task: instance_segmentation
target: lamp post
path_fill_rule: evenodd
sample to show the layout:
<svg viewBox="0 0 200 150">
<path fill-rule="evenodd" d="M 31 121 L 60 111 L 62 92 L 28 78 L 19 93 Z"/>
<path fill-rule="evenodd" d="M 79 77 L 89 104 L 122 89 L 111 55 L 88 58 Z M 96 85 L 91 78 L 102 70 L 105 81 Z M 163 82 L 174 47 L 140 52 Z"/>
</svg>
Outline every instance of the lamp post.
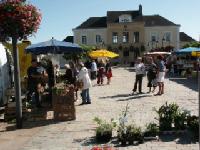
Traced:
<svg viewBox="0 0 200 150">
<path fill-rule="evenodd" d="M 157 42 L 155 41 L 149 41 L 148 44 L 149 48 L 151 43 L 151 49 L 153 49 L 153 46 L 154 42 Z"/>
<path fill-rule="evenodd" d="M 163 36 L 162 41 L 162 48 L 164 45 L 165 38 Z"/>
</svg>

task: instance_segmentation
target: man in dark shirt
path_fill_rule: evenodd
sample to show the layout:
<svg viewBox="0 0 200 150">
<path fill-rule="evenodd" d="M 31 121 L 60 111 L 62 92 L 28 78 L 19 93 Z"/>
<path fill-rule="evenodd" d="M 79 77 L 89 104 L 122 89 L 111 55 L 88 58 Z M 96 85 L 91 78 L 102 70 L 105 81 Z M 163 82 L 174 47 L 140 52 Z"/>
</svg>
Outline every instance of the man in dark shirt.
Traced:
<svg viewBox="0 0 200 150">
<path fill-rule="evenodd" d="M 38 68 L 37 64 L 37 60 L 33 59 L 31 63 L 33 64 L 28 68 L 27 72 L 28 78 L 28 92 L 27 99 L 30 100 L 34 91 L 35 95 L 35 102 L 37 107 L 41 107 L 40 100 L 40 95 L 38 89 L 39 88 L 37 88 L 40 83 L 38 82 L 41 80 L 39 80 L 41 76 L 39 72 L 36 70 L 38 69 L 37 66 Z"/>
</svg>

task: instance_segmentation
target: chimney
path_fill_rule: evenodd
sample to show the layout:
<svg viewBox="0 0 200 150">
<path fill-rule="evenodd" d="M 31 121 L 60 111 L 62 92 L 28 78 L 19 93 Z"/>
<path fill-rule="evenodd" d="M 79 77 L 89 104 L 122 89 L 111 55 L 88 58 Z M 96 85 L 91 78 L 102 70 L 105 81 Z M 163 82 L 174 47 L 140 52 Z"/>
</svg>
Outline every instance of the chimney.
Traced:
<svg viewBox="0 0 200 150">
<path fill-rule="evenodd" d="M 139 8 L 139 15 L 142 16 L 142 5 L 140 3 Z"/>
</svg>

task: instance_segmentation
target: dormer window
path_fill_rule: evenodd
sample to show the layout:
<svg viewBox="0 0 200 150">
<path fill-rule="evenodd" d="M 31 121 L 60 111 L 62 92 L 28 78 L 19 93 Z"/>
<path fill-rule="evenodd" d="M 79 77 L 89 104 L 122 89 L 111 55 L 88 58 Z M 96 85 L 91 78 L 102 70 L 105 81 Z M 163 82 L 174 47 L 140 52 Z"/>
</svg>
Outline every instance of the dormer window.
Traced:
<svg viewBox="0 0 200 150">
<path fill-rule="evenodd" d="M 132 16 L 127 14 L 125 14 L 120 16 L 119 17 L 119 23 L 121 23 L 132 22 Z"/>
</svg>

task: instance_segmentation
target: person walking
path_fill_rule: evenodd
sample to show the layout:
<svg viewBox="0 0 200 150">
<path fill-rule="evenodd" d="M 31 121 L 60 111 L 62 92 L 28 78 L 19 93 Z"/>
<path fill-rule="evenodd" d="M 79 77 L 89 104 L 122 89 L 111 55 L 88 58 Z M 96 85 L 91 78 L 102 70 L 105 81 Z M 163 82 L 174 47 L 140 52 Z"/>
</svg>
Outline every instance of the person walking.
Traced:
<svg viewBox="0 0 200 150">
<path fill-rule="evenodd" d="M 96 60 L 92 60 L 91 67 L 91 80 L 95 80 L 97 76 L 97 65 L 95 61 Z"/>
<path fill-rule="evenodd" d="M 159 88 L 159 90 L 157 94 L 155 94 L 155 96 L 164 94 L 164 84 L 165 72 L 166 68 L 165 70 L 165 65 L 163 59 L 164 58 L 160 55 L 158 56 L 157 57 L 157 62 L 158 60 L 157 65 L 158 70 L 157 73 L 158 71 L 157 76 L 157 80 Z"/>
<path fill-rule="evenodd" d="M 140 57 L 138 57 L 136 61 L 135 67 L 136 77 L 133 90 L 132 89 L 133 93 L 134 94 L 137 90 L 137 86 L 139 83 L 139 94 L 140 94 L 144 93 L 142 91 L 142 80 L 145 73 L 145 67 L 142 61 L 142 58 Z"/>
<path fill-rule="evenodd" d="M 78 64 L 80 65 L 80 70 L 78 74 L 78 81 L 83 83 L 82 91 L 81 93 L 82 101 L 81 105 L 86 104 L 91 104 L 91 100 L 89 92 L 89 89 L 91 86 L 92 85 L 91 82 L 89 75 L 88 70 L 86 67 L 85 68 L 83 63 Z"/>
<path fill-rule="evenodd" d="M 113 68 L 109 67 L 106 73 L 107 80 L 107 84 L 110 84 L 112 75 L 112 69 Z"/>
<path fill-rule="evenodd" d="M 112 71 L 110 63 L 108 59 L 106 59 L 105 72 L 105 74 L 107 78 L 107 84 L 110 84 L 112 75 Z"/>
<path fill-rule="evenodd" d="M 105 72 L 104 66 L 105 67 L 103 60 L 102 59 L 98 65 L 97 78 L 97 84 L 100 85 L 100 84 L 103 85 L 104 80 L 103 80 Z"/>
</svg>

